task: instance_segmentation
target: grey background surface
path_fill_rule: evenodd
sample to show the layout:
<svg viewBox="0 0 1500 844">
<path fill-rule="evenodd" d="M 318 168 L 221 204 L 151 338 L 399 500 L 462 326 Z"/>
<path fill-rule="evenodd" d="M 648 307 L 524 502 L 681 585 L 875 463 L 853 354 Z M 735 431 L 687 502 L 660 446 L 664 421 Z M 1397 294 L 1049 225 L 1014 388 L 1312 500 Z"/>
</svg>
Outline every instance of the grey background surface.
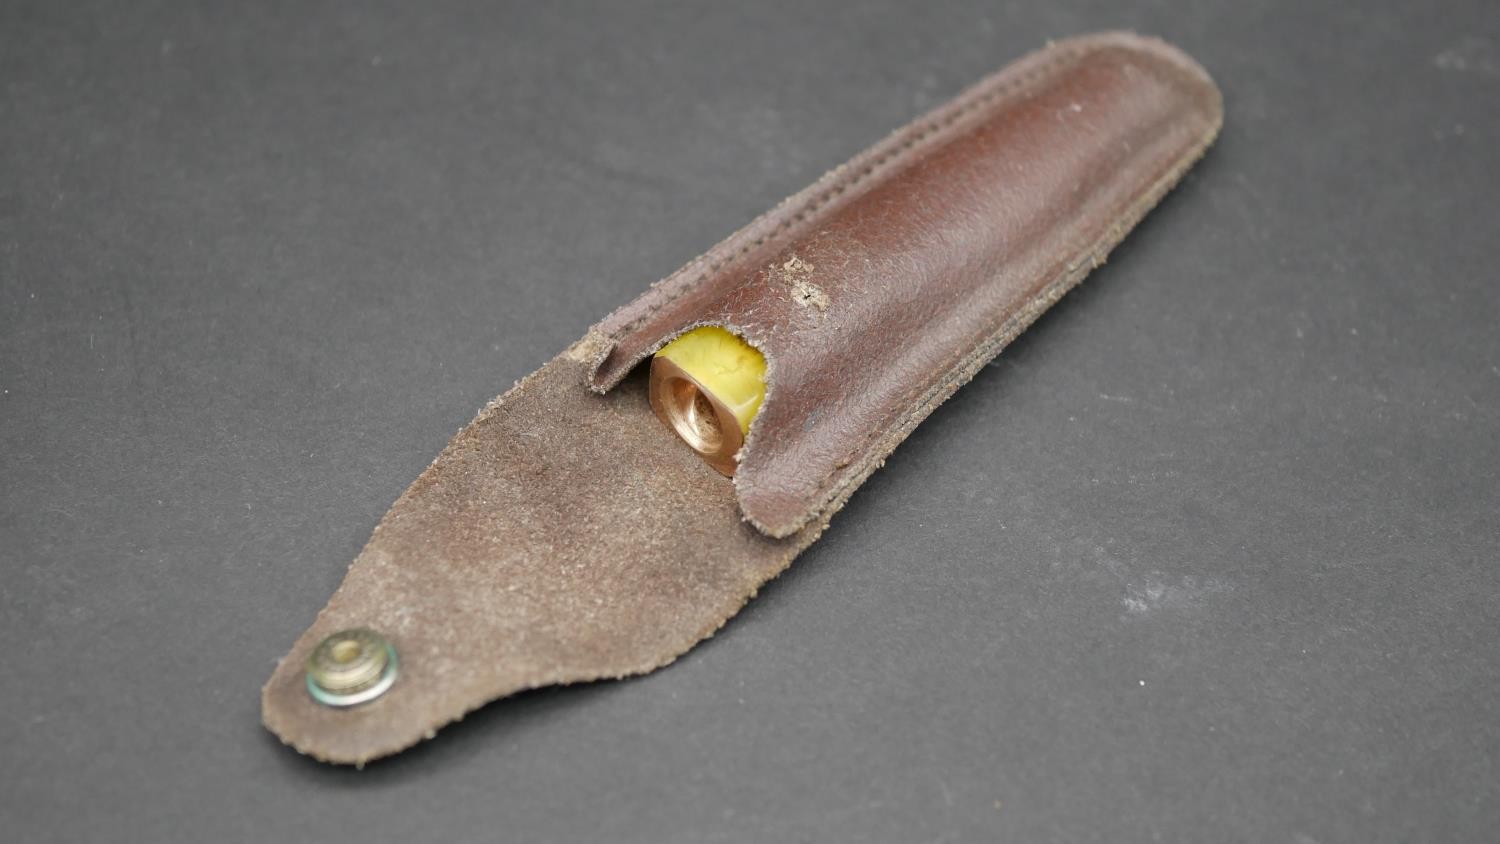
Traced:
<svg viewBox="0 0 1500 844">
<path fill-rule="evenodd" d="M 5 841 L 1296 841 L 1495 840 L 1500 822 L 1500 442 L 1500 244 L 1500 14 L 1493 3 L 1096 3 L 374 4 L 6 3 L 0 6 L 0 835 Z M 800 560 L 719 634 L 668 669 L 639 680 L 528 694 L 487 708 L 415 750 L 357 773 L 301 759 L 259 726 L 259 685 L 330 594 L 382 512 L 478 408 L 645 286 L 897 125 L 1046 39 L 1119 26 L 1168 37 L 1201 59 L 1225 89 L 1228 119 L 1220 143 L 1110 261 L 919 429 Z"/>
</svg>

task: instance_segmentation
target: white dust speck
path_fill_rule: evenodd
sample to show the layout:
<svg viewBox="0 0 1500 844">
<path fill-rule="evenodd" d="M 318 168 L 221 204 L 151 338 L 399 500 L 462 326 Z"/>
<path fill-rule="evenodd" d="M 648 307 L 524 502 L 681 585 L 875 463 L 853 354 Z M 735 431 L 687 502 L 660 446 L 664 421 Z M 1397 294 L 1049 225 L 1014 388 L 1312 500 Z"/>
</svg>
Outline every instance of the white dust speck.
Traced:
<svg viewBox="0 0 1500 844">
<path fill-rule="evenodd" d="M 1486 39 L 1470 35 L 1462 38 L 1433 57 L 1432 64 L 1440 70 L 1459 73 L 1473 73 L 1489 76 L 1500 76 L 1500 59 L 1493 44 Z"/>
</svg>

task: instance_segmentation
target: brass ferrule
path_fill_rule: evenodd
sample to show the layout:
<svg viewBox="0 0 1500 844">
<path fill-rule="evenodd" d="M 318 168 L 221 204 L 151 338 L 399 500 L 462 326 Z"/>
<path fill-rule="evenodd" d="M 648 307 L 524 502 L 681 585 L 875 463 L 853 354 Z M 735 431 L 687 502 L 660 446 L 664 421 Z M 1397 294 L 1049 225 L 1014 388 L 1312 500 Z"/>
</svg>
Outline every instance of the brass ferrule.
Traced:
<svg viewBox="0 0 1500 844">
<path fill-rule="evenodd" d="M 737 455 L 744 442 L 739 420 L 732 409 L 717 397 L 697 379 L 668 358 L 660 356 L 653 358 L 650 369 L 649 396 L 651 405 L 657 416 L 714 469 L 727 476 L 732 476 L 737 468 Z"/>
</svg>

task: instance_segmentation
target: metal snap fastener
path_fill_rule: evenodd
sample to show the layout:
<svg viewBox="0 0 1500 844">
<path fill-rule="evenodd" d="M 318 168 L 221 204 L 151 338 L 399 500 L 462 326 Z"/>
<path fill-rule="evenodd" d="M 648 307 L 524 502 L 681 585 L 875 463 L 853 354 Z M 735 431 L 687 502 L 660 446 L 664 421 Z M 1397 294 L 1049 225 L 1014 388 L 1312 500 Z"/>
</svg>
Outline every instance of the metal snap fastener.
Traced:
<svg viewBox="0 0 1500 844">
<path fill-rule="evenodd" d="M 398 663 L 396 650 L 385 638 L 369 629 L 357 628 L 338 632 L 324 639 L 312 652 L 307 661 L 307 687 L 311 696 L 320 703 L 331 706 L 344 707 L 374 700 L 391 687 L 397 677 Z"/>
</svg>

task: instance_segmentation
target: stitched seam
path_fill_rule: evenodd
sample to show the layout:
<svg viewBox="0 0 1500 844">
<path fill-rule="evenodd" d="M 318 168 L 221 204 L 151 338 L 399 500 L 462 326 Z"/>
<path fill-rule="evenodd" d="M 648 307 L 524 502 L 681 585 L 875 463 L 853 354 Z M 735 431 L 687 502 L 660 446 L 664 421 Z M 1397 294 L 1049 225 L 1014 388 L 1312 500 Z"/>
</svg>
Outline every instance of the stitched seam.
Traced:
<svg viewBox="0 0 1500 844">
<path fill-rule="evenodd" d="M 815 503 L 801 515 L 792 530 L 798 529 L 824 510 L 828 499 L 836 496 L 842 479 L 845 483 L 859 473 L 840 473 L 843 468 L 857 465 L 862 468 L 868 465 L 867 453 L 872 443 L 883 434 L 893 434 L 892 423 L 916 417 L 922 410 L 935 405 L 934 398 L 958 380 L 955 367 L 966 359 L 973 360 L 992 347 L 991 357 L 1102 262 L 1102 256 L 1112 250 L 1208 148 L 1217 132 L 1217 128 L 1207 138 L 1199 141 L 1184 154 L 1166 157 L 1166 172 L 1143 194 L 1105 216 L 1112 222 L 1103 233 L 1082 247 L 1076 241 L 1071 251 L 1073 259 L 1066 263 L 1062 273 L 1044 286 L 1028 303 L 1006 320 L 976 347 L 962 347 L 934 370 L 940 377 L 907 391 L 886 415 L 850 453 L 851 461 L 827 473 L 810 497 Z M 912 400 L 920 394 L 922 399 L 912 407 Z"/>
<path fill-rule="evenodd" d="M 846 175 L 780 222 L 769 232 L 742 246 L 733 253 L 718 260 L 626 325 L 610 333 L 613 342 L 634 331 L 663 309 L 677 301 L 724 267 L 765 244 L 778 238 L 789 229 L 821 210 L 839 196 L 862 183 L 881 168 L 975 111 L 990 105 L 1051 73 L 1065 63 L 1076 60 L 1096 45 L 1079 45 L 1064 50 L 1022 75 L 1000 82 L 991 90 L 975 93 L 969 101 L 953 104 L 951 111 L 934 118 L 897 146 L 878 155 L 855 173 Z"/>
</svg>

